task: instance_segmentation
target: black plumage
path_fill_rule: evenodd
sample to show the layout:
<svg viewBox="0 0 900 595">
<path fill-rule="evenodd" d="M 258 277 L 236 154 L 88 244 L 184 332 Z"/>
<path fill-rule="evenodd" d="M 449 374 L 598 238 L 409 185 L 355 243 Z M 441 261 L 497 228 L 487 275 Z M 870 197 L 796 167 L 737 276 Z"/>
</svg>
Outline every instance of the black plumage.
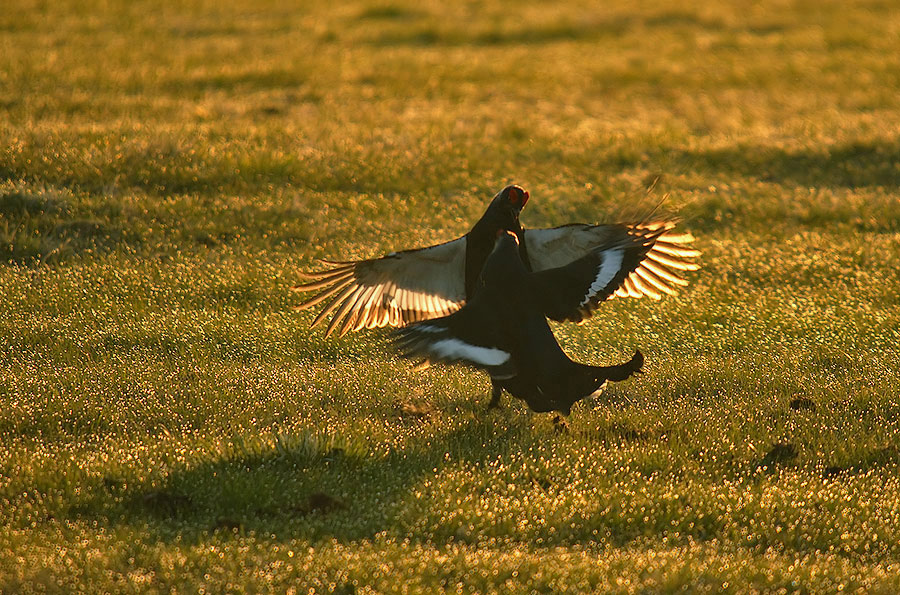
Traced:
<svg viewBox="0 0 900 595">
<path fill-rule="evenodd" d="M 689 234 L 675 232 L 675 221 L 662 220 L 593 225 L 575 224 L 543 229 L 523 229 L 518 217 L 529 198 L 528 191 L 511 184 L 496 194 L 483 215 L 468 233 L 454 240 L 428 247 L 391 253 L 383 257 L 356 261 L 323 261 L 328 267 L 320 271 L 299 274 L 307 280 L 294 288 L 299 292 L 316 292 L 296 309 L 303 310 L 325 303 L 313 322 L 313 327 L 331 316 L 325 335 L 336 331 L 341 335 L 356 330 L 388 326 L 401 327 L 415 322 L 444 316 L 460 309 L 472 295 L 475 283 L 500 231 L 512 231 L 519 240 L 519 255 L 527 270 L 540 271 L 562 267 L 626 236 L 656 237 L 640 263 L 611 294 L 601 297 L 649 297 L 657 300 L 664 294 L 675 294 L 676 287 L 688 284 L 680 273 L 699 268 L 693 260 L 701 253 L 688 245 L 695 239 Z M 590 316 L 602 301 L 599 296 L 562 315 L 551 308 L 545 313 L 550 319 L 579 321 Z"/>
<path fill-rule="evenodd" d="M 418 323 L 396 331 L 398 346 L 406 356 L 426 358 L 433 361 L 461 362 L 486 370 L 492 377 L 495 404 L 502 388 L 524 401 L 536 412 L 557 411 L 568 415 L 573 404 L 603 387 L 607 381 L 621 381 L 640 371 L 644 359 L 638 351 L 630 361 L 614 366 L 592 366 L 574 362 L 562 351 L 545 318 L 548 312 L 561 319 L 574 318 L 587 302 L 609 298 L 640 264 L 663 230 L 637 235 L 626 233 L 565 266 L 531 273 L 521 258 L 518 235 L 511 232 L 500 232 L 475 284 L 471 300 L 460 310 L 445 317 Z"/>
</svg>

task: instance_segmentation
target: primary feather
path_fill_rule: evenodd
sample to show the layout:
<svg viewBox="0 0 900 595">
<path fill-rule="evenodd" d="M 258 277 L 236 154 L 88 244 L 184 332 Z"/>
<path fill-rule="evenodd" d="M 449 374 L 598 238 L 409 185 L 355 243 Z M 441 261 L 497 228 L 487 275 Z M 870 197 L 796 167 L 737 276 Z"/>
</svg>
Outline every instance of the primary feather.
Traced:
<svg viewBox="0 0 900 595">
<path fill-rule="evenodd" d="M 437 318 L 458 311 L 471 296 L 476 281 L 500 231 L 511 231 L 519 240 L 519 255 L 526 268 L 535 272 L 559 268 L 630 237 L 639 238 L 650 246 L 636 267 L 618 280 L 619 284 L 608 293 L 581 294 L 586 301 L 562 317 L 553 311 L 545 314 L 554 319 L 579 321 L 589 316 L 601 302 L 614 296 L 658 299 L 688 284 L 682 273 L 697 270 L 699 251 L 689 246 L 695 241 L 691 234 L 675 231 L 675 221 L 664 220 L 617 224 L 571 224 L 554 228 L 525 230 L 519 222 L 519 214 L 530 196 L 520 186 L 507 186 L 494 197 L 484 214 L 468 233 L 461 237 L 438 245 L 392 253 L 380 258 L 351 261 L 322 261 L 326 269 L 299 274 L 306 281 L 293 289 L 313 294 L 296 309 L 305 310 L 324 304 L 311 325 L 316 326 L 332 316 L 326 327 L 326 336 L 335 331 L 340 335 L 366 328 L 390 326 L 401 327 L 419 321 Z M 593 279 L 600 285 L 603 278 Z"/>
</svg>

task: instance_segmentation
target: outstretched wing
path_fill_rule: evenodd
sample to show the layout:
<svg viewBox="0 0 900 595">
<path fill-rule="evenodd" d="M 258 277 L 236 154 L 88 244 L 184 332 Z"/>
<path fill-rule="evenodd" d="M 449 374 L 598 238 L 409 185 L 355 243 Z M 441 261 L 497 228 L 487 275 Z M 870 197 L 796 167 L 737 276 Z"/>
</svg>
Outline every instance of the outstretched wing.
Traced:
<svg viewBox="0 0 900 595">
<path fill-rule="evenodd" d="M 467 306 L 449 316 L 417 323 L 395 331 L 395 343 L 404 357 L 420 357 L 430 361 L 436 361 L 448 363 L 462 363 L 486 370 L 495 378 L 508 378 L 516 375 L 516 369 L 510 352 L 497 346 L 496 340 L 501 332 L 496 323 L 494 313 L 480 305 L 477 298 Z"/>
<path fill-rule="evenodd" d="M 578 322 L 590 316 L 600 303 L 611 297 L 638 268 L 664 230 L 630 230 L 621 228 L 610 230 L 605 244 L 594 249 L 584 256 L 564 266 L 534 272 L 529 277 L 531 292 L 535 295 L 544 315 L 551 319 L 559 321 L 567 320 Z"/>
<path fill-rule="evenodd" d="M 346 262 L 322 261 L 331 268 L 300 275 L 308 281 L 293 288 L 302 292 L 319 292 L 295 308 L 304 310 L 330 299 L 312 323 L 314 327 L 334 312 L 326 330 L 326 337 L 337 329 L 341 336 L 353 330 L 388 326 L 404 326 L 413 322 L 444 316 L 458 310 L 465 302 L 464 274 L 466 247 L 466 236 L 430 247 L 393 253 L 381 258 Z"/>
<path fill-rule="evenodd" d="M 573 224 L 555 228 L 526 230 L 524 235 L 525 245 L 533 271 L 538 271 L 566 266 L 596 250 L 611 246 L 623 233 L 639 237 L 657 235 L 652 245 L 636 268 L 628 274 L 610 296 L 660 299 L 663 294 L 675 294 L 677 286 L 685 286 L 689 283 L 681 275 L 685 272 L 699 269 L 699 265 L 694 260 L 700 256 L 700 251 L 689 247 L 694 240 L 692 234 L 676 232 L 674 220 L 635 223 L 590 225 L 584 224 Z"/>
</svg>

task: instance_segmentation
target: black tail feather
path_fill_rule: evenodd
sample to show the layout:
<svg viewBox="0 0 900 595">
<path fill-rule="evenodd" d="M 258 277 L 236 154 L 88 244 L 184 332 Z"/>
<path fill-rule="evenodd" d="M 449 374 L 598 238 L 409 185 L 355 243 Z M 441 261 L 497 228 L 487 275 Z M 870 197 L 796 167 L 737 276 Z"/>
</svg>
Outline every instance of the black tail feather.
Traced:
<svg viewBox="0 0 900 595">
<path fill-rule="evenodd" d="M 618 365 L 602 367 L 594 367 L 598 375 L 610 381 L 615 382 L 623 381 L 636 374 L 641 373 L 644 360 L 643 354 L 637 349 L 632 358 L 627 362 Z"/>
</svg>

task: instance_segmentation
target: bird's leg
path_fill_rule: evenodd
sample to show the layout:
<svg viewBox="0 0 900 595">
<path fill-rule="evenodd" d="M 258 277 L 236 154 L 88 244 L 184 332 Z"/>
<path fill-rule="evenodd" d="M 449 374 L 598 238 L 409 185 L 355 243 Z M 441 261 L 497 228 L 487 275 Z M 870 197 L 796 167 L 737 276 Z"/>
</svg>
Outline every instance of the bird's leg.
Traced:
<svg viewBox="0 0 900 595">
<path fill-rule="evenodd" d="M 554 430 L 559 433 L 567 433 L 569 429 L 568 425 L 564 418 L 560 415 L 556 415 L 553 420 Z"/>
<path fill-rule="evenodd" d="M 488 405 L 488 409 L 495 409 L 500 407 L 500 399 L 503 388 L 498 381 L 492 379 L 492 391 L 491 400 Z"/>
</svg>

